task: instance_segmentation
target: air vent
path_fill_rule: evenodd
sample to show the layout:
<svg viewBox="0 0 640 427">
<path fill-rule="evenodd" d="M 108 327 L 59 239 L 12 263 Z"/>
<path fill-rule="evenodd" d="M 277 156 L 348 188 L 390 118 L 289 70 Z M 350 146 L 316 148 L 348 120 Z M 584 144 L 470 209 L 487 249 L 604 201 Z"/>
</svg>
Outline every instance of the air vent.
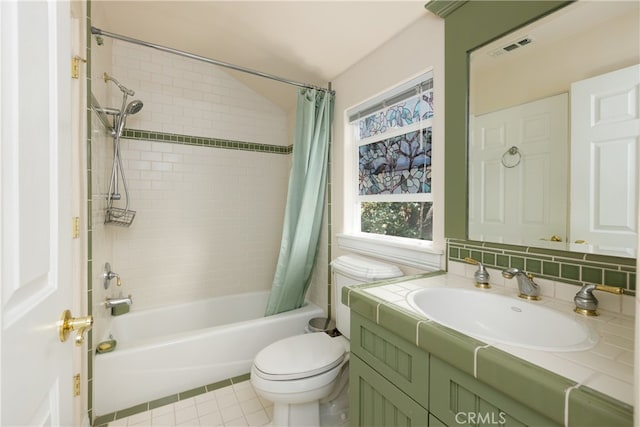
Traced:
<svg viewBox="0 0 640 427">
<path fill-rule="evenodd" d="M 500 56 L 500 55 L 511 52 L 519 48 L 530 44 L 534 42 L 534 39 L 528 36 L 519 39 L 501 47 L 488 52 L 488 55 L 494 57 Z"/>
</svg>

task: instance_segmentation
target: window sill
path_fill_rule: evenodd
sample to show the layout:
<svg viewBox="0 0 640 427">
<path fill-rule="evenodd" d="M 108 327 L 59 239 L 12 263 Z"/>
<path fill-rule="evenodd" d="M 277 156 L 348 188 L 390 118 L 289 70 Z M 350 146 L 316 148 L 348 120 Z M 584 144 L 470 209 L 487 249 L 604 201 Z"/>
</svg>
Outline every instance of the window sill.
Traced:
<svg viewBox="0 0 640 427">
<path fill-rule="evenodd" d="M 356 234 L 337 234 L 338 246 L 342 249 L 366 255 L 370 255 L 396 263 L 430 271 L 441 269 L 441 258 L 443 254 L 442 250 L 434 249 L 432 242 L 428 242 L 411 239 L 401 238 L 389 236 L 382 236 L 363 233 Z"/>
</svg>

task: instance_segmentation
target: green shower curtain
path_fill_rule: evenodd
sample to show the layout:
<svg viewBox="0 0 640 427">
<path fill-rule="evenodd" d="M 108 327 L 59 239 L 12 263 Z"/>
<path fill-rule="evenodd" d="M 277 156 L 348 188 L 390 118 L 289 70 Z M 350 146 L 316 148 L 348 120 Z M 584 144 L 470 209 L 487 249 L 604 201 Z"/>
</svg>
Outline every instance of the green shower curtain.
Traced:
<svg viewBox="0 0 640 427">
<path fill-rule="evenodd" d="M 298 94 L 295 136 L 293 147 L 292 162 L 279 258 L 265 315 L 267 316 L 301 307 L 304 302 L 316 256 L 325 199 L 325 188 L 328 165 L 329 140 L 333 111 L 334 96 L 326 91 L 306 88 L 300 90 Z"/>
</svg>

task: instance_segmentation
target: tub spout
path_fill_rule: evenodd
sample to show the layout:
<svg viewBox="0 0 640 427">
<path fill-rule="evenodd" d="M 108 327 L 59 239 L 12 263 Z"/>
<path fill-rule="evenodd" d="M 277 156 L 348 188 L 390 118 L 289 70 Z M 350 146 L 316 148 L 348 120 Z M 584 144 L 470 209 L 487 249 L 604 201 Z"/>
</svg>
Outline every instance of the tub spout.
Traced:
<svg viewBox="0 0 640 427">
<path fill-rule="evenodd" d="M 125 305 L 132 305 L 132 299 L 130 294 L 128 297 L 108 298 L 105 299 L 105 308 L 111 308 L 120 306 Z"/>
</svg>

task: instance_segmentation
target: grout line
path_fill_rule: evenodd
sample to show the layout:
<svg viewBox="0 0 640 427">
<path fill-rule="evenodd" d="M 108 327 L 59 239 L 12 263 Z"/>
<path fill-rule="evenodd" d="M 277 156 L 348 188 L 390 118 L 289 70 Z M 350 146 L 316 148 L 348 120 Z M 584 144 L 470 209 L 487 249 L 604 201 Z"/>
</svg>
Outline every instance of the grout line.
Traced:
<svg viewBox="0 0 640 427">
<path fill-rule="evenodd" d="M 474 378 L 478 379 L 477 378 L 477 358 L 479 350 L 491 347 L 491 345 L 489 344 L 485 344 L 487 345 L 476 347 L 474 350 L 474 369 L 473 367 L 474 373 L 473 371 Z"/>
<path fill-rule="evenodd" d="M 419 347 L 419 327 L 421 323 L 425 323 L 426 324 L 432 322 L 432 320 L 419 320 L 416 324 L 416 337 L 415 342 L 416 340 L 416 346 Z"/>
<path fill-rule="evenodd" d="M 578 383 L 573 386 L 570 387 L 565 390 L 564 409 L 564 426 L 567 427 L 569 426 L 569 397 L 572 390 L 576 389 L 581 386 L 582 383 Z"/>
</svg>

